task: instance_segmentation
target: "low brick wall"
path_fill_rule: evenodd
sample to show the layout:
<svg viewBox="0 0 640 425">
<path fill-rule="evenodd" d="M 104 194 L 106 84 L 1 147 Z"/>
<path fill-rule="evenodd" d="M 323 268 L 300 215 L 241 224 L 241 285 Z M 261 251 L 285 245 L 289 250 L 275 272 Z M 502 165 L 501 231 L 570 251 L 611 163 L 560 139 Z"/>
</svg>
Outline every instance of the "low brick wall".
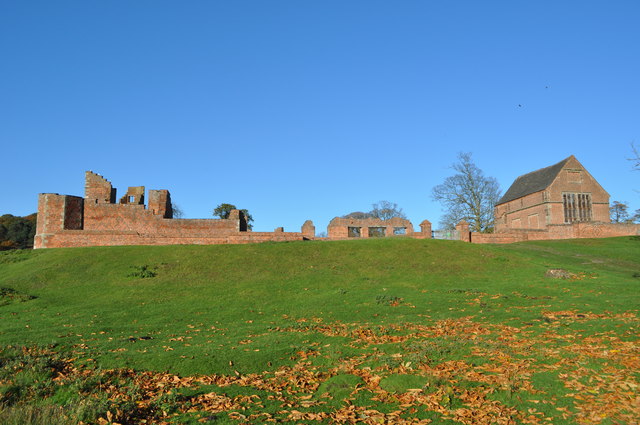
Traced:
<svg viewBox="0 0 640 425">
<path fill-rule="evenodd" d="M 471 233 L 471 243 L 510 243 L 534 240 L 552 240 L 582 238 L 599 238 L 623 236 L 640 235 L 640 224 L 605 223 L 599 222 L 593 223 L 578 223 L 563 225 L 551 225 L 545 230 L 530 230 L 524 229 L 493 233 L 494 234 Z"/>
<path fill-rule="evenodd" d="M 374 218 L 358 219 L 335 217 L 330 222 L 327 229 L 329 239 L 345 239 L 349 238 L 349 227 L 360 228 L 360 238 L 367 238 L 371 237 L 368 232 L 369 227 L 380 228 L 384 228 L 385 237 L 394 236 L 394 228 L 405 228 L 405 235 L 413 234 L 413 226 L 409 220 L 395 217 L 385 220 Z"/>
<path fill-rule="evenodd" d="M 299 241 L 306 240 L 302 233 L 294 232 L 279 233 L 269 232 L 243 232 L 235 234 L 212 236 L 203 236 L 195 237 L 187 234 L 183 236 L 165 236 L 150 234 L 140 234 L 133 232 L 94 231 L 74 230 L 65 230 L 58 233 L 43 236 L 41 247 L 52 248 L 71 247 L 106 246 L 135 245 L 173 245 L 188 244 L 201 245 L 224 244 L 238 244 L 255 243 L 271 241 Z"/>
</svg>

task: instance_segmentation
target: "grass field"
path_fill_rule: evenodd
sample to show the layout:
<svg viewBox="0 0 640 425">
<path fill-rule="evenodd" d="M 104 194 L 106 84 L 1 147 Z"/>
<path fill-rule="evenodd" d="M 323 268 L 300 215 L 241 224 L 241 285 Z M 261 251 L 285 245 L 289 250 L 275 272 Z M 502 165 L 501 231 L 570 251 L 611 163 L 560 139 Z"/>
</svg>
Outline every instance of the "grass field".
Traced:
<svg viewBox="0 0 640 425">
<path fill-rule="evenodd" d="M 315 423 L 632 424 L 640 417 L 639 377 L 640 237 L 534 242 L 494 247 L 449 241 L 397 239 L 214 246 L 109 247 L 0 252 L 0 424 L 86 423 L 90 424 Z M 546 277 L 548 269 L 566 269 L 566 279 Z"/>
</svg>

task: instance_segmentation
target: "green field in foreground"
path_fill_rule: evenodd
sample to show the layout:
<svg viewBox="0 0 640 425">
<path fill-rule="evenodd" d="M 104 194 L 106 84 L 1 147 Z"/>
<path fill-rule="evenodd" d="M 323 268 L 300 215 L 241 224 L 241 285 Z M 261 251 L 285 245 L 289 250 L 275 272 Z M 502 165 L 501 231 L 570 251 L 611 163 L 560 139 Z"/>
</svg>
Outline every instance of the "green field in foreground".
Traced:
<svg viewBox="0 0 640 425">
<path fill-rule="evenodd" d="M 640 237 L 534 242 L 493 247 L 452 241 L 395 239 L 213 246 L 109 247 L 0 252 L 0 423 L 199 423 L 450 423 L 613 424 L 634 423 L 640 415 L 639 380 Z M 548 269 L 566 269 L 565 278 L 545 277 Z"/>
</svg>

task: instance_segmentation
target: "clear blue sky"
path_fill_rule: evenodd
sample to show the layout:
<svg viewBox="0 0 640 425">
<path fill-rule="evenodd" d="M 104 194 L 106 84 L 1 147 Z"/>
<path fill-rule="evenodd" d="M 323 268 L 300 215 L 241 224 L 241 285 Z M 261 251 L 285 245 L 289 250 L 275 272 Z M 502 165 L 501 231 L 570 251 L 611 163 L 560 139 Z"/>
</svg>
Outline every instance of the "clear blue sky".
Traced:
<svg viewBox="0 0 640 425">
<path fill-rule="evenodd" d="M 94 170 L 111 180 L 121 197 L 128 186 L 146 185 L 147 189 L 168 189 L 187 217 L 208 218 L 216 205 L 225 201 L 250 210 L 255 218 L 255 230 L 296 230 L 310 218 L 321 232 L 333 216 L 370 209 L 372 203 L 383 199 L 398 203 L 416 226 L 425 218 L 437 224 L 442 210 L 430 197 L 431 189 L 453 173 L 449 167 L 460 151 L 472 152 L 477 165 L 498 180 L 504 192 L 517 176 L 552 164 L 574 154 L 616 200 L 628 201 L 633 210 L 640 208 L 640 172 L 631 171 L 631 142 L 640 143 L 640 1 L 625 1 L 422 1 L 61 1 L 14 1 L 0 2 L 0 137 L 3 172 L 0 182 L 0 213 L 23 215 L 36 211 L 38 192 L 83 195 L 84 170 Z"/>
</svg>

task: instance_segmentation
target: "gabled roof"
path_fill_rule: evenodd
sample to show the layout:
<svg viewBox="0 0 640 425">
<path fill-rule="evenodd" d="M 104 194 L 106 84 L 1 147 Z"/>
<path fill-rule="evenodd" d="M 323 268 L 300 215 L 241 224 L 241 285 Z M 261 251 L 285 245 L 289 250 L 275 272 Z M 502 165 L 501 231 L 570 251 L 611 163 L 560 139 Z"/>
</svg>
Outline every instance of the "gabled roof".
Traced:
<svg viewBox="0 0 640 425">
<path fill-rule="evenodd" d="M 551 184 L 565 165 L 573 156 L 571 156 L 556 164 L 522 175 L 517 178 L 498 202 L 496 205 L 499 205 L 545 189 Z"/>
</svg>

